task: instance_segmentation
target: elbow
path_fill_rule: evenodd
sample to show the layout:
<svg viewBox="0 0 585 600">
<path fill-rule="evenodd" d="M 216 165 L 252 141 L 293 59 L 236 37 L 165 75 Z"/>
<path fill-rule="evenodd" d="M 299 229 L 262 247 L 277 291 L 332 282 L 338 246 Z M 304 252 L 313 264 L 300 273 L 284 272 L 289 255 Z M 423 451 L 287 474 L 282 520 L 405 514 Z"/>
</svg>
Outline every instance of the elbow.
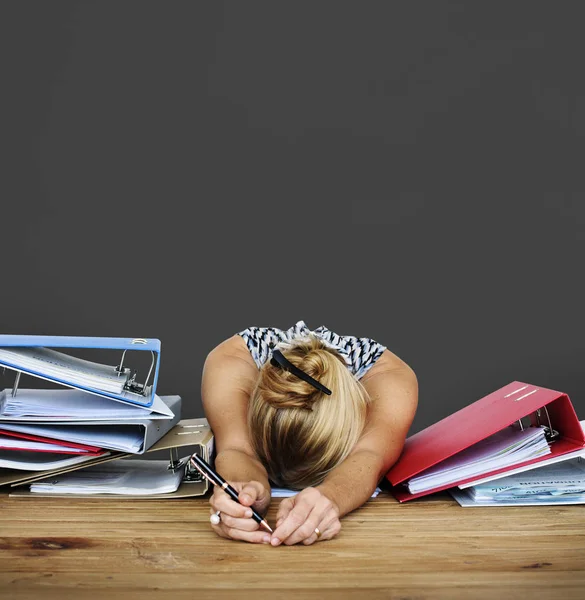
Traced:
<svg viewBox="0 0 585 600">
<path fill-rule="evenodd" d="M 367 465 L 367 471 L 371 473 L 372 477 L 372 481 L 371 482 L 375 487 L 380 480 L 386 473 L 389 469 L 385 468 L 386 462 L 385 457 L 378 452 L 368 449 L 362 449 L 354 452 L 354 458 L 358 459 L 363 465 Z"/>
<path fill-rule="evenodd" d="M 401 385 L 406 394 L 411 406 L 410 407 L 412 411 L 415 411 L 418 404 L 419 385 L 417 376 L 414 370 L 410 366 L 405 363 L 396 374 L 399 374 Z"/>
<path fill-rule="evenodd" d="M 406 363 L 403 363 L 398 370 L 399 370 L 404 381 L 408 383 L 410 387 L 415 388 L 418 392 L 418 379 L 416 374 L 413 368 Z"/>
<path fill-rule="evenodd" d="M 367 449 L 360 451 L 364 457 L 364 462 L 367 462 L 371 471 L 377 482 L 381 480 L 384 475 L 388 472 L 390 468 L 397 460 L 402 450 L 402 446 L 398 449 L 394 444 L 392 449 L 388 446 L 384 449 L 380 448 L 379 450 Z"/>
</svg>

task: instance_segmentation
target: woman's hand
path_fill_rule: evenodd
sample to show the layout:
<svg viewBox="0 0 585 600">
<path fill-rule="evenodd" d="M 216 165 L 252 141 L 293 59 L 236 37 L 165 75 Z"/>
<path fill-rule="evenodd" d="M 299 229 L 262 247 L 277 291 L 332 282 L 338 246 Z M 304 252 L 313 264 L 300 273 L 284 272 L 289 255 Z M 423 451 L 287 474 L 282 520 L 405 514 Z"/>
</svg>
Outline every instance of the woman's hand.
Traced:
<svg viewBox="0 0 585 600">
<path fill-rule="evenodd" d="M 251 518 L 252 514 L 251 506 L 260 514 L 264 515 L 271 501 L 270 490 L 266 490 L 260 482 L 256 481 L 248 482 L 229 482 L 239 493 L 238 498 L 240 503 L 234 501 L 219 486 L 214 486 L 214 491 L 210 499 L 211 509 L 209 513 L 213 514 L 220 510 L 220 521 L 217 525 L 211 524 L 214 531 L 222 537 L 235 540 L 239 540 L 254 543 L 270 543 L 270 534 Z"/>
<path fill-rule="evenodd" d="M 272 535 L 271 543 L 274 547 L 280 544 L 291 545 L 301 542 L 305 545 L 310 545 L 317 541 L 327 540 L 332 538 L 339 533 L 341 526 L 339 518 L 339 510 L 336 504 L 323 494 L 321 490 L 309 487 L 294 496 L 281 501 L 277 514 L 276 528 Z"/>
</svg>

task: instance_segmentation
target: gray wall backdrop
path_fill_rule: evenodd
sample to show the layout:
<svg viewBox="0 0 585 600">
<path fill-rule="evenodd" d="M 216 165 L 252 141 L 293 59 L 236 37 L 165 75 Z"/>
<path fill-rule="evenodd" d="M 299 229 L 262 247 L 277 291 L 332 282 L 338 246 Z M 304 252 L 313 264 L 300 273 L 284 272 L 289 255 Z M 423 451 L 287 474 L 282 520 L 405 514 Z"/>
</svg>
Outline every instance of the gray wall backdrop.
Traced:
<svg viewBox="0 0 585 600">
<path fill-rule="evenodd" d="M 515 379 L 568 392 L 580 417 L 585 418 L 583 251 L 585 247 L 584 175 L 585 89 L 581 66 L 585 48 L 577 2 L 173 2 L 127 1 L 31 2 L 3 2 L 0 6 L 2 274 L 0 332 L 161 338 L 163 346 L 159 392 L 184 397 L 184 417 L 201 416 L 200 379 L 205 355 L 221 340 L 250 325 L 290 326 L 296 321 L 380 340 L 414 367 L 420 382 L 420 405 L 412 433 Z"/>
</svg>

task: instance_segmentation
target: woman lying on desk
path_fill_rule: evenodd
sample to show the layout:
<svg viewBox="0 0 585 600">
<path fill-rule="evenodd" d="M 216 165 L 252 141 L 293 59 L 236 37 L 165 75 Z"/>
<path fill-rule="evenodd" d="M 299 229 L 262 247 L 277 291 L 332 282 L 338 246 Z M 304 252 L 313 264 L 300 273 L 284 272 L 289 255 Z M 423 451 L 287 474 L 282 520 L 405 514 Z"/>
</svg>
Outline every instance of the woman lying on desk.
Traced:
<svg viewBox="0 0 585 600">
<path fill-rule="evenodd" d="M 210 500 L 213 530 L 222 537 L 251 542 L 292 545 L 301 542 L 306 545 L 333 537 L 341 530 L 340 518 L 367 501 L 384 475 L 399 457 L 417 406 L 418 387 L 416 376 L 409 366 L 373 339 L 338 335 L 321 326 L 312 333 L 301 320 L 287 331 L 271 328 L 251 327 L 221 343 L 207 357 L 203 371 L 202 390 L 203 407 L 215 437 L 217 470 L 239 493 L 239 504 L 216 486 Z M 276 527 L 271 536 L 251 518 L 250 505 L 264 516 L 272 499 L 269 481 L 278 486 L 301 490 L 297 495 L 282 500 L 278 509 Z"/>
</svg>

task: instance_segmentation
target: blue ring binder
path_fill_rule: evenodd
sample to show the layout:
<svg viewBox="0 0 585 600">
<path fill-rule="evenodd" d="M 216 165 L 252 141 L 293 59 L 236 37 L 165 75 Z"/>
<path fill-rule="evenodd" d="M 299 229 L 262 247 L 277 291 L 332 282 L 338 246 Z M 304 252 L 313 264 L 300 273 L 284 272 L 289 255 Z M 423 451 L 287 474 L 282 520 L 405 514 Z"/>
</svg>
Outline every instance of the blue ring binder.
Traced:
<svg viewBox="0 0 585 600">
<path fill-rule="evenodd" d="M 20 373 L 24 373 L 70 387 L 131 404 L 144 407 L 150 407 L 154 400 L 159 374 L 161 343 L 159 339 L 133 338 L 121 338 L 66 336 L 5 335 L 0 335 L 0 365 L 17 372 L 12 394 L 16 393 L 20 379 Z M 151 352 L 152 356 L 151 366 L 143 384 L 137 383 L 135 375 L 128 374 L 128 379 L 124 385 L 121 393 L 81 384 L 77 381 L 64 379 L 42 369 L 43 359 L 36 359 L 37 368 L 32 368 L 26 361 L 30 362 L 34 349 L 48 351 L 71 360 L 77 360 L 61 351 L 65 349 L 103 349 L 122 350 L 121 362 L 116 366 L 112 366 L 112 373 L 122 373 L 126 370 L 123 366 L 126 352 L 130 350 Z M 3 356 L 2 350 L 12 351 Z M 148 385 L 152 375 L 152 385 Z"/>
</svg>

